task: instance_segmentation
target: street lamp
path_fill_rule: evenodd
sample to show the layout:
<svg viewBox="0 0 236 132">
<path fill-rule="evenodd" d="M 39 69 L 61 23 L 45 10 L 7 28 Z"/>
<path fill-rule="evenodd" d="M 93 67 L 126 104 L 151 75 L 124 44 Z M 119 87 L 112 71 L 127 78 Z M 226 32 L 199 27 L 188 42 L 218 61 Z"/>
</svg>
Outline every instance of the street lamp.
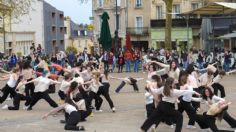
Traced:
<svg viewBox="0 0 236 132">
<path fill-rule="evenodd" d="M 116 14 L 115 17 L 116 15 L 116 21 L 115 19 L 116 23 L 116 28 L 114 33 L 115 35 L 115 50 L 114 50 L 117 55 L 118 55 L 118 37 L 119 39 L 118 32 L 118 28 L 119 24 L 118 19 L 118 4 L 117 0 L 115 0 L 115 4 L 116 2 L 115 6 L 116 10 L 115 8 L 116 12 L 115 10 Z"/>
</svg>

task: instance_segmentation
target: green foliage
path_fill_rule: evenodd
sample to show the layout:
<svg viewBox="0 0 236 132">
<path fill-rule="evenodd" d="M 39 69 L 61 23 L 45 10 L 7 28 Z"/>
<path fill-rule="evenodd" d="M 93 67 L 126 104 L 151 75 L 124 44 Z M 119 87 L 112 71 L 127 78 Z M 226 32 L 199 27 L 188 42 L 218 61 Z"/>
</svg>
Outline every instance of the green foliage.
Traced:
<svg viewBox="0 0 236 132">
<path fill-rule="evenodd" d="M 74 52 L 72 53 L 76 54 L 78 53 L 77 47 L 76 49 L 74 46 L 73 46 L 68 46 L 66 49 L 66 53 Z"/>
</svg>

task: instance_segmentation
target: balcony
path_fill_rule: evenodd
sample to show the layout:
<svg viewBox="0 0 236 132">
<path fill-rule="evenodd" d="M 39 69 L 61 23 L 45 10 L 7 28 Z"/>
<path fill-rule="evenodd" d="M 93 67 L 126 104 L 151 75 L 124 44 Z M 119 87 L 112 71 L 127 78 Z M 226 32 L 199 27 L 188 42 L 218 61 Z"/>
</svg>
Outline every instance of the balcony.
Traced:
<svg viewBox="0 0 236 132">
<path fill-rule="evenodd" d="M 149 28 L 147 27 L 129 27 L 131 28 L 127 28 L 127 32 L 129 32 L 131 36 L 148 36 L 149 34 Z"/>
<path fill-rule="evenodd" d="M 187 20 L 185 19 L 172 19 L 172 27 L 186 27 L 187 23 Z M 196 28 L 200 28 L 202 23 L 202 19 L 195 19 L 193 18 L 192 20 L 192 18 L 188 20 L 189 27 Z M 165 27 L 165 19 L 161 20 L 151 20 L 151 27 L 154 28 L 160 28 Z"/>
</svg>

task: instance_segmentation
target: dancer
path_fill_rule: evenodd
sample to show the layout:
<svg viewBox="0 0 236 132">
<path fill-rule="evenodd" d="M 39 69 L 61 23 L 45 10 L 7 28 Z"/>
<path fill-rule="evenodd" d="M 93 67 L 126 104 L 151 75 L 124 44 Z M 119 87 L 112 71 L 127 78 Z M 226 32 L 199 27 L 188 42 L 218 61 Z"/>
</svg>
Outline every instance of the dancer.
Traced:
<svg viewBox="0 0 236 132">
<path fill-rule="evenodd" d="M 113 79 L 121 80 L 122 82 L 121 83 L 115 91 L 117 93 L 119 93 L 121 89 L 126 85 L 124 84 L 128 84 L 133 86 L 135 92 L 139 92 L 138 86 L 137 85 L 137 81 L 143 80 L 145 78 L 133 78 L 131 77 L 119 78 L 111 76 L 110 78 Z"/>
<path fill-rule="evenodd" d="M 174 122 L 176 123 L 176 127 L 175 132 L 181 132 L 182 129 L 183 117 L 181 113 L 175 109 L 174 102 L 175 104 L 176 98 L 177 98 L 181 96 L 191 94 L 195 94 L 199 95 L 199 94 L 193 91 L 187 90 L 180 90 L 174 89 L 175 87 L 174 79 L 172 78 L 167 78 L 164 87 L 162 87 L 158 89 L 154 89 L 153 87 L 149 87 L 151 91 L 155 93 L 156 94 L 162 94 L 162 100 L 159 104 L 157 108 L 151 115 L 144 123 L 141 127 L 142 131 L 147 132 L 151 125 L 155 123 L 156 123 L 158 127 L 159 122 L 167 118 L 171 117 Z"/>
<path fill-rule="evenodd" d="M 102 86 L 99 87 L 97 94 L 98 96 L 103 95 L 109 104 L 110 108 L 111 108 L 112 112 L 115 112 L 116 109 L 115 108 L 112 100 L 111 99 L 110 95 L 109 94 L 110 83 L 109 82 L 110 76 L 108 75 L 108 71 L 104 71 L 104 69 L 101 69 L 101 71 L 99 71 L 104 73 L 100 75 Z"/>
<path fill-rule="evenodd" d="M 220 85 L 220 81 L 226 76 L 224 75 L 228 75 L 232 73 L 236 72 L 236 70 L 232 70 L 234 71 L 227 72 L 223 71 L 219 71 L 219 74 L 214 78 L 212 83 L 214 83 L 210 86 L 212 86 L 214 90 L 214 94 L 217 95 L 218 95 L 218 89 L 220 91 L 222 99 L 223 98 L 225 97 L 225 92 L 224 87 L 221 83 Z"/>
<path fill-rule="evenodd" d="M 221 101 L 225 101 L 226 100 L 213 94 L 212 90 L 208 87 L 206 87 L 203 92 L 202 97 L 203 98 L 192 98 L 194 101 L 203 102 L 208 105 L 212 105 L 213 104 Z M 225 111 L 223 117 L 223 118 L 231 127 L 232 128 L 236 128 L 236 120 L 232 117 L 231 117 L 227 111 Z"/>
<path fill-rule="evenodd" d="M 25 84 L 25 85 L 33 82 L 35 82 L 38 84 L 35 87 L 34 94 L 31 101 L 29 106 L 27 110 L 32 110 L 32 107 L 41 99 L 45 99 L 50 105 L 51 106 L 55 108 L 55 107 L 59 107 L 58 106 L 55 101 L 52 100 L 49 95 L 47 91 L 47 90 L 51 84 L 60 84 L 60 82 L 56 81 L 53 80 L 48 78 L 49 74 L 45 74 L 44 72 L 43 76 L 41 76 L 37 78 L 26 83 Z"/>
<path fill-rule="evenodd" d="M 4 102 L 10 93 L 10 96 L 14 98 L 14 97 L 16 94 L 15 87 L 17 83 L 17 81 L 19 77 L 19 70 L 17 68 L 13 68 L 12 73 L 11 73 L 8 75 L 6 75 L 1 78 L 0 77 L 0 81 L 4 81 L 8 79 L 10 79 L 7 82 L 7 83 L 3 89 L 2 87 L 2 90 L 3 94 L 1 98 L 0 96 L 0 104 Z"/>
<path fill-rule="evenodd" d="M 62 80 L 58 93 L 59 97 L 60 97 L 61 101 L 64 101 L 66 97 L 66 93 L 71 83 L 71 77 L 72 75 L 68 73 L 64 75 L 64 80 Z"/>
<path fill-rule="evenodd" d="M 188 94 L 189 95 L 184 95 L 184 96 L 180 98 L 180 102 L 178 106 L 178 111 L 182 113 L 183 113 L 185 110 L 189 118 L 189 120 L 188 124 L 186 128 L 191 129 L 197 128 L 193 125 L 195 125 L 195 120 L 196 112 L 193 106 L 192 105 L 191 100 L 192 102 L 192 95 Z M 188 73 L 183 71 L 182 72 L 184 73 L 181 73 L 179 83 L 180 81 L 180 90 L 188 90 L 193 91 L 193 88 L 187 84 L 188 77 Z"/>
<path fill-rule="evenodd" d="M 213 132 L 233 132 L 235 131 L 225 130 L 219 130 L 216 125 L 215 123 L 216 119 L 217 119 L 221 120 L 224 114 L 224 113 L 228 108 L 228 107 L 231 103 L 232 102 L 220 101 L 216 103 L 213 103 L 210 107 L 207 112 L 205 112 L 201 115 L 196 114 L 196 121 L 199 125 L 201 129 L 206 129 L 210 128 Z"/>
<path fill-rule="evenodd" d="M 18 81 L 20 81 L 17 86 L 16 89 L 16 94 L 13 99 L 13 105 L 15 106 L 11 106 L 5 105 L 1 108 L 3 109 L 14 110 L 19 110 L 20 105 L 20 101 L 22 100 L 26 100 L 25 105 L 23 108 L 24 110 L 26 105 L 27 107 L 30 103 L 30 99 L 27 95 L 26 97 L 25 89 L 25 85 L 24 84 L 26 80 L 25 81 L 23 77 L 22 77 L 18 79 L 20 80 Z"/>
<path fill-rule="evenodd" d="M 65 101 L 65 103 L 58 107 L 52 110 L 48 113 L 43 116 L 43 119 L 48 119 L 46 118 L 50 115 L 52 115 L 62 110 L 65 110 L 66 114 L 67 112 L 69 116 L 68 115 L 67 119 L 64 129 L 66 130 L 83 131 L 86 129 L 82 126 L 78 126 L 76 125 L 80 122 L 80 118 L 81 116 L 76 107 L 77 107 L 70 98 L 67 98 Z"/>
</svg>

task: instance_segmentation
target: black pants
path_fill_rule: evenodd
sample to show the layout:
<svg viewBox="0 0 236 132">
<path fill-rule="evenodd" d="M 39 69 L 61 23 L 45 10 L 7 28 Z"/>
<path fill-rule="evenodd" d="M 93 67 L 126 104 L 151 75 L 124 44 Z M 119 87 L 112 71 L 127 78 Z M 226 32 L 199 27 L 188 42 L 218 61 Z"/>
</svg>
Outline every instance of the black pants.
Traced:
<svg viewBox="0 0 236 132">
<path fill-rule="evenodd" d="M 22 100 L 26 100 L 25 105 L 26 106 L 28 106 L 30 103 L 30 98 L 27 97 L 21 94 L 17 93 L 13 99 L 13 105 L 15 106 L 10 106 L 9 105 L 8 110 L 19 110 L 20 102 Z"/>
<path fill-rule="evenodd" d="M 206 115 L 206 113 L 202 114 L 204 115 L 196 115 L 196 121 L 199 125 L 201 129 L 205 129 L 209 128 L 214 132 L 232 132 L 234 131 L 226 130 L 219 130 L 216 125 L 215 123 L 215 119 L 216 120 L 214 116 Z"/>
<path fill-rule="evenodd" d="M 104 70 L 107 71 L 109 70 L 109 66 L 108 61 L 104 61 Z"/>
<path fill-rule="evenodd" d="M 125 81 L 122 81 L 121 83 L 115 91 L 117 93 L 121 92 L 120 91 L 125 85 L 126 84 Z M 138 83 L 133 83 L 135 84 L 130 84 L 133 86 L 134 90 L 135 91 L 139 91 L 137 84 Z"/>
<path fill-rule="evenodd" d="M 192 101 L 192 105 L 195 109 L 196 112 L 199 107 L 200 109 L 200 102 L 198 102 Z M 202 87 L 198 87 L 200 88 L 194 88 L 192 89 L 200 94 L 202 94 Z M 198 97 L 195 95 L 193 95 L 193 97 Z"/>
<path fill-rule="evenodd" d="M 183 121 L 183 117 L 181 113 L 179 111 L 175 110 L 175 108 L 174 104 L 162 101 L 161 101 L 158 106 L 157 109 L 155 109 L 151 115 L 144 123 L 141 127 L 141 129 L 145 131 L 145 132 L 149 130 L 148 129 L 154 124 L 157 124 L 157 127 L 159 123 L 166 118 L 167 118 L 171 117 L 173 122 L 177 123 L 176 124 L 176 127 L 175 132 L 181 132 L 182 128 Z"/>
<path fill-rule="evenodd" d="M 235 128 L 236 126 L 236 120 L 227 113 L 229 112 L 226 111 L 223 116 L 223 119 L 233 128 Z"/>
<path fill-rule="evenodd" d="M 92 103 L 93 98 L 94 100 L 95 98 L 95 104 L 96 110 L 100 110 L 101 104 L 102 106 L 103 99 L 95 93 L 92 91 L 90 91 L 89 94 L 89 98 L 88 103 L 90 107 Z"/>
<path fill-rule="evenodd" d="M 149 118 L 154 110 L 155 110 L 155 106 L 154 103 L 150 103 L 152 104 L 146 104 L 146 105 L 147 118 Z"/>
<path fill-rule="evenodd" d="M 215 84 L 212 84 L 212 86 L 214 90 L 214 94 L 218 96 L 218 89 L 221 93 L 221 97 L 224 98 L 225 96 L 225 92 L 224 88 L 221 84 L 217 83 L 213 83 Z"/>
<path fill-rule="evenodd" d="M 83 111 L 85 110 L 78 110 L 78 112 L 80 115 L 80 120 L 83 121 L 91 114 L 92 110 L 88 109 L 90 110 Z M 65 121 L 67 122 L 70 116 L 66 111 L 65 114 Z"/>
<path fill-rule="evenodd" d="M 109 90 L 110 84 L 108 83 L 103 83 L 102 82 L 103 86 L 99 87 L 99 89 L 97 93 L 98 96 L 103 95 L 109 104 L 110 108 L 112 109 L 114 107 L 113 100 L 112 102 L 111 98 L 109 94 Z"/>
<path fill-rule="evenodd" d="M 45 100 L 50 104 L 50 106 L 54 107 L 52 108 L 58 107 L 58 106 L 55 101 L 51 99 L 51 98 L 47 92 L 38 92 L 34 93 L 34 94 L 30 103 L 30 108 L 32 108 L 40 99 L 44 99 Z"/>
<path fill-rule="evenodd" d="M 25 92 L 27 97 L 32 98 L 32 97 L 34 93 L 35 86 L 33 82 L 32 83 L 26 84 L 25 87 Z M 28 79 L 27 82 L 31 81 L 32 80 L 34 79 Z"/>
<path fill-rule="evenodd" d="M 79 130 L 79 127 L 77 125 L 79 122 L 81 118 L 81 116 L 79 112 L 75 111 L 74 111 L 70 113 L 70 116 L 69 114 L 67 121 L 66 119 L 66 124 L 64 128 L 66 130 Z"/>
<path fill-rule="evenodd" d="M 15 88 L 11 88 L 10 85 L 9 87 L 7 83 L 6 86 L 2 89 L 3 95 L 4 96 L 0 97 L 0 104 L 4 102 L 10 93 L 10 96 L 14 98 L 17 93 L 16 94 Z"/>
<path fill-rule="evenodd" d="M 122 73 L 123 71 L 123 65 L 118 65 L 118 73 Z"/>
<path fill-rule="evenodd" d="M 196 112 L 194 108 L 191 103 L 192 102 L 187 102 L 183 100 L 182 99 L 181 97 L 180 102 L 178 106 L 178 111 L 181 113 L 183 113 L 183 111 L 186 111 L 187 115 L 188 115 L 189 119 L 188 125 L 194 125 L 195 123 Z"/>
<path fill-rule="evenodd" d="M 66 96 L 64 92 L 64 91 L 59 90 L 58 93 L 59 96 L 61 100 L 65 100 Z"/>
</svg>

